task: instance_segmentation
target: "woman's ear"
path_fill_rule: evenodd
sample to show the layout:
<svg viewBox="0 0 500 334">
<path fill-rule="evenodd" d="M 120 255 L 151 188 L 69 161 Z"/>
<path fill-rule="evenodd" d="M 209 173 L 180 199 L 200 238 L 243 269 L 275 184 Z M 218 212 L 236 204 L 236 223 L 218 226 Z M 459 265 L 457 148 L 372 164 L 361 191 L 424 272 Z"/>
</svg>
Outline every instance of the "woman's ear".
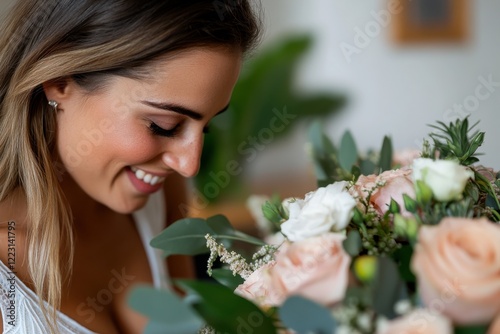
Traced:
<svg viewBox="0 0 500 334">
<path fill-rule="evenodd" d="M 74 89 L 74 82 L 69 78 L 60 78 L 62 79 L 53 80 L 46 82 L 42 84 L 43 89 L 48 101 L 56 101 L 59 103 L 63 103 L 73 93 Z"/>
</svg>

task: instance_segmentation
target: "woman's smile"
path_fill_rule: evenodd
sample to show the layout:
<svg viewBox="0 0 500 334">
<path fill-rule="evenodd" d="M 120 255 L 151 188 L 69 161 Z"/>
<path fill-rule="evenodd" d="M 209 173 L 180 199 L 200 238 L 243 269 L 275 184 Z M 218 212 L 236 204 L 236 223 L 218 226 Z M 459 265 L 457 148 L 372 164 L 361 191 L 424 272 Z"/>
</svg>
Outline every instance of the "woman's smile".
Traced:
<svg viewBox="0 0 500 334">
<path fill-rule="evenodd" d="M 158 173 L 152 173 L 138 168 L 133 166 L 128 166 L 125 170 L 133 186 L 140 192 L 146 194 L 151 194 L 161 189 L 164 181 L 168 175 L 164 172 L 162 174 Z"/>
</svg>

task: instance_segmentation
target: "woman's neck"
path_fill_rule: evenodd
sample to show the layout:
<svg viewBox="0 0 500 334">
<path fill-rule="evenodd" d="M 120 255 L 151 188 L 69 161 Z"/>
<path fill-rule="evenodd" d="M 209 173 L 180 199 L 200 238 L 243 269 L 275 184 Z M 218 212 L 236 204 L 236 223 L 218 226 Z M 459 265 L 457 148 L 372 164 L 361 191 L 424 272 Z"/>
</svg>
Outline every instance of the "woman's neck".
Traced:
<svg viewBox="0 0 500 334">
<path fill-rule="evenodd" d="M 92 198 L 84 191 L 82 189 L 69 174 L 66 174 L 60 184 L 67 201 L 70 206 L 75 226 L 77 229 L 83 227 L 82 225 L 92 224 L 96 217 L 106 215 L 113 212 L 107 207 L 98 202 Z"/>
</svg>

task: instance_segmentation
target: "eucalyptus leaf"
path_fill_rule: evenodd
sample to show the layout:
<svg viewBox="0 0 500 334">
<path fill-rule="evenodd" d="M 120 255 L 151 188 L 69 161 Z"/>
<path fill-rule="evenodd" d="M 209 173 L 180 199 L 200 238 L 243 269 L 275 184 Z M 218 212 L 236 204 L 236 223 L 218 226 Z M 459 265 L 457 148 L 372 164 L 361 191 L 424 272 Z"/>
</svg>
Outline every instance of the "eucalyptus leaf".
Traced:
<svg viewBox="0 0 500 334">
<path fill-rule="evenodd" d="M 298 296 L 292 296 L 286 300 L 279 310 L 280 319 L 281 319 L 285 327 L 293 330 L 298 334 L 330 334 L 335 332 L 336 328 L 336 321 L 332 316 L 330 310 L 305 298 Z"/>
<path fill-rule="evenodd" d="M 342 137 L 340 146 L 339 155 L 339 162 L 341 167 L 346 171 L 350 171 L 352 167 L 356 162 L 358 158 L 358 153 L 355 141 L 350 131 L 346 131 Z"/>
<path fill-rule="evenodd" d="M 382 148 L 380 154 L 379 164 L 380 172 L 383 172 L 391 169 L 392 165 L 393 148 L 391 139 L 387 136 L 385 136 L 383 140 Z"/>
<path fill-rule="evenodd" d="M 357 230 L 352 230 L 348 232 L 347 237 L 343 242 L 343 246 L 345 251 L 352 257 L 359 255 L 362 249 L 362 240 L 360 234 Z"/>
<path fill-rule="evenodd" d="M 244 280 L 239 276 L 237 276 L 233 275 L 232 271 L 227 269 L 213 269 L 212 272 L 212 278 L 213 278 L 218 282 L 223 285 L 232 290 L 235 290 L 238 286 L 244 282 Z"/>
<path fill-rule="evenodd" d="M 277 332 L 272 319 L 262 312 L 259 307 L 247 300 L 233 293 L 233 290 L 219 284 L 199 281 L 178 281 L 178 285 L 185 290 L 198 295 L 200 298 L 198 302 L 194 304 L 194 307 L 207 323 L 217 331 L 224 333 L 265 333 L 273 334 Z"/>
<path fill-rule="evenodd" d="M 150 245 L 155 248 L 163 250 L 165 256 L 168 256 L 176 254 L 189 255 L 196 255 L 208 253 L 205 236 L 208 234 L 214 235 L 215 231 L 208 225 L 206 220 L 199 218 L 186 218 L 177 221 L 165 229 L 157 236 L 151 240 Z"/>
<path fill-rule="evenodd" d="M 393 319 L 396 315 L 394 308 L 395 302 L 408 297 L 404 283 L 400 277 L 398 268 L 394 261 L 384 256 L 378 257 L 377 272 L 375 281 L 372 287 L 373 299 L 373 307 L 377 313 L 383 315 L 389 319 Z"/>
<path fill-rule="evenodd" d="M 170 334 L 191 334 L 196 332 L 203 324 L 203 322 L 194 310 L 187 305 L 175 294 L 171 291 L 155 289 L 147 286 L 140 286 L 133 289 L 128 299 L 128 303 L 132 308 L 148 317 L 151 321 L 145 332 L 151 334 L 157 333 Z"/>
</svg>

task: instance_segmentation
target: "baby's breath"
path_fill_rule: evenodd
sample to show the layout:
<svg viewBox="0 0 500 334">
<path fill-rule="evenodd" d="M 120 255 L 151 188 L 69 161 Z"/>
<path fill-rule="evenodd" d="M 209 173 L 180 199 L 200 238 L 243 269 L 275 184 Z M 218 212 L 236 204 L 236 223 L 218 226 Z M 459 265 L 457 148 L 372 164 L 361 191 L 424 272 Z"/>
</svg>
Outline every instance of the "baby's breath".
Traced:
<svg viewBox="0 0 500 334">
<path fill-rule="evenodd" d="M 204 237 L 207 241 L 207 247 L 210 251 L 210 256 L 208 261 L 207 272 L 211 277 L 212 273 L 212 268 L 215 261 L 219 256 L 221 262 L 229 265 L 229 268 L 232 272 L 235 277 L 237 274 L 244 279 L 247 279 L 252 273 L 254 271 L 251 265 L 249 265 L 243 257 L 239 254 L 233 251 L 228 251 L 223 244 L 217 243 L 216 239 L 208 234 Z"/>
</svg>

